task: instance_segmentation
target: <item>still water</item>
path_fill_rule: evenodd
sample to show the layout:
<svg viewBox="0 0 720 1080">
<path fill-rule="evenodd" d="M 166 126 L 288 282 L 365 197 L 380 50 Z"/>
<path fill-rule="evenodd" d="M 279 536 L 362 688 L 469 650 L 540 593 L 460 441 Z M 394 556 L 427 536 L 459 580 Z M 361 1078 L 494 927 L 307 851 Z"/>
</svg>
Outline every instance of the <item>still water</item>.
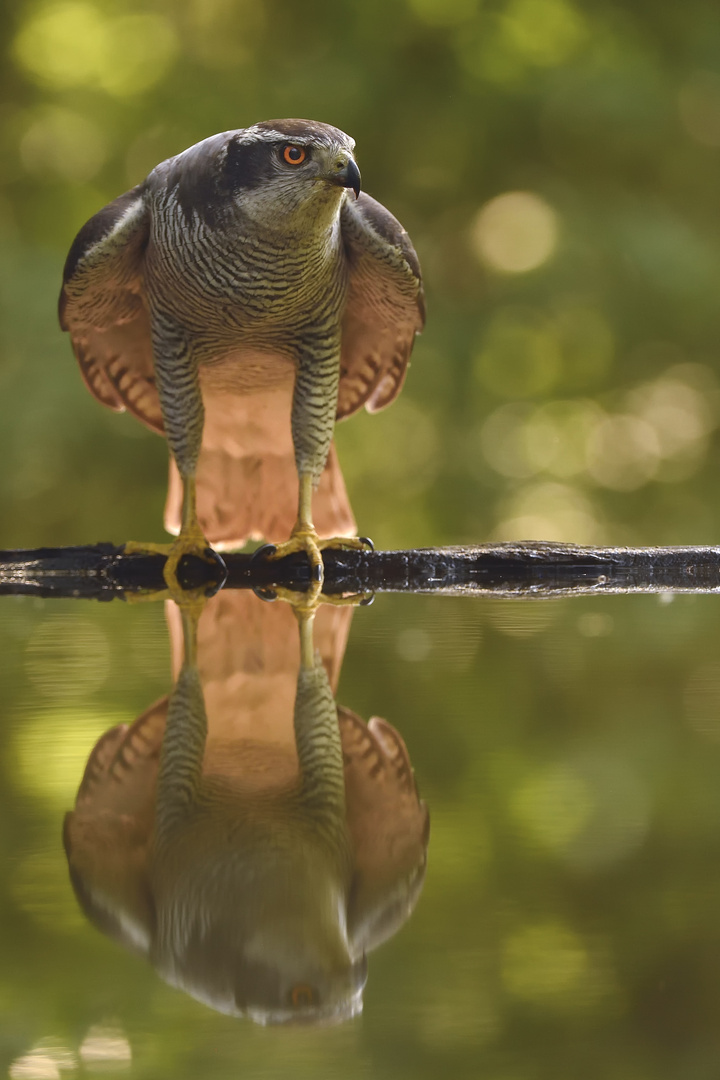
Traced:
<svg viewBox="0 0 720 1080">
<path fill-rule="evenodd" d="M 287 800 L 299 772 L 292 717 L 301 657 L 298 628 L 289 607 L 235 591 L 214 597 L 200 620 L 197 658 L 207 721 L 207 742 L 198 749 L 198 705 L 166 705 L 182 662 L 182 627 L 174 606 L 3 597 L 0 608 L 0 669 L 3 688 L 1 938 L 2 1074 L 15 1078 L 69 1077 L 110 1070 L 137 1077 L 316 1076 L 477 1076 L 498 1080 L 552 1077 L 716 1077 L 720 1072 L 720 930 L 720 663 L 715 642 L 715 596 L 621 596 L 532 601 L 384 595 L 360 611 L 323 607 L 314 625 L 320 697 L 294 723 L 317 728 L 343 756 L 346 797 L 344 830 L 330 813 L 316 830 L 318 807 L 338 803 L 331 770 L 303 758 L 318 798 Z M 158 751 L 164 729 L 174 730 L 183 789 L 202 771 L 201 813 L 179 828 L 163 794 Z M 162 806 L 171 838 L 162 857 L 149 854 L 148 835 Z M 340 708 L 340 728 L 328 735 L 329 690 Z M 263 1026 L 252 1021 L 289 1018 L 308 1023 Z M 352 857 L 337 838 L 350 834 Z"/>
</svg>

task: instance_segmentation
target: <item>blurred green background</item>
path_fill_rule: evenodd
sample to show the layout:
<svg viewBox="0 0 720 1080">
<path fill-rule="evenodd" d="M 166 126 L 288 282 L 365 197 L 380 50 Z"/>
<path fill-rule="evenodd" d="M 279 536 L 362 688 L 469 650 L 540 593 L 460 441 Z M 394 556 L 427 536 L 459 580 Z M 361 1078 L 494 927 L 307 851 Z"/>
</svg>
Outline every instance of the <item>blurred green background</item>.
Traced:
<svg viewBox="0 0 720 1080">
<path fill-rule="evenodd" d="M 355 136 L 366 189 L 386 204 L 409 229 L 424 267 L 430 316 L 401 399 L 384 415 L 357 417 L 337 431 L 340 452 L 360 527 L 382 547 L 528 537 L 584 542 L 709 543 L 720 535 L 720 509 L 712 494 L 718 460 L 720 304 L 720 20 L 714 2 L 661 3 L 555 0 L 187 0 L 128 3 L 65 0 L 5 7 L 0 122 L 0 286 L 3 304 L 0 353 L 0 547 L 161 537 L 166 447 L 130 418 L 107 413 L 85 392 L 68 343 L 56 326 L 55 306 L 64 256 L 79 226 L 106 202 L 141 180 L 157 162 L 212 133 L 271 117 L 304 116 L 336 124 Z"/>
<path fill-rule="evenodd" d="M 79 1 L 5 6 L 0 121 L 0 548 L 161 537 L 167 449 L 133 419 L 103 410 L 85 390 L 54 313 L 64 255 L 82 222 L 163 159 L 213 132 L 272 117 L 305 116 L 337 124 L 356 138 L 365 188 L 389 207 L 410 231 L 424 267 L 429 316 L 402 395 L 386 414 L 356 417 L 338 429 L 339 449 L 360 528 L 382 547 L 524 538 L 600 543 L 713 543 L 720 537 L 716 476 L 720 462 L 720 19 L 716 4 L 543 0 L 191 0 L 117 5 Z M 257 1076 L 485 1077 L 489 1080 L 715 1080 L 720 1073 L 720 723 L 716 598 L 613 598 L 514 604 L 383 597 L 356 617 L 338 699 L 364 716 L 384 715 L 404 733 L 432 819 L 428 877 L 417 912 L 402 932 L 371 959 L 364 1020 L 329 1032 L 267 1032 L 213 1014 L 176 992 L 81 922 L 67 879 L 59 829 L 95 737 L 118 720 L 131 720 L 169 687 L 168 651 L 161 609 L 4 599 L 0 609 L 1 804 L 0 1068 L 27 1080 L 92 1073 L 110 1061 L 140 1077 Z"/>
</svg>

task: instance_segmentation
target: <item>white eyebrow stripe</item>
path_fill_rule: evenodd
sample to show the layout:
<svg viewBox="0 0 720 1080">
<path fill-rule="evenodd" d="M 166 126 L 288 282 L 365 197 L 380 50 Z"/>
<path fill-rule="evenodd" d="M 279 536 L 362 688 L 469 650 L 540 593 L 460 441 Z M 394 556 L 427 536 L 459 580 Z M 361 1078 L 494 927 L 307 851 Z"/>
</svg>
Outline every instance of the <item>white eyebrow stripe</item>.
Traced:
<svg viewBox="0 0 720 1080">
<path fill-rule="evenodd" d="M 271 139 L 276 139 L 305 145 L 314 141 L 320 141 L 317 137 L 300 135 L 291 137 L 285 133 L 272 129 L 265 128 L 261 129 L 256 125 L 245 130 L 239 141 L 243 142 L 260 141 L 267 141 Z"/>
<path fill-rule="evenodd" d="M 241 141 L 252 141 L 263 140 L 267 137 L 275 137 L 281 139 L 288 137 L 275 130 L 263 129 L 256 125 L 246 129 L 241 137 Z"/>
<path fill-rule="evenodd" d="M 242 130 L 242 134 L 238 136 L 238 141 L 242 143 L 262 142 L 276 140 L 304 146 L 317 144 L 329 147 L 336 145 L 336 140 L 319 132 L 304 135 L 300 134 L 291 136 L 286 132 L 279 131 L 275 129 L 262 128 L 257 124 Z M 355 141 L 346 136 L 350 147 L 354 152 Z"/>
</svg>

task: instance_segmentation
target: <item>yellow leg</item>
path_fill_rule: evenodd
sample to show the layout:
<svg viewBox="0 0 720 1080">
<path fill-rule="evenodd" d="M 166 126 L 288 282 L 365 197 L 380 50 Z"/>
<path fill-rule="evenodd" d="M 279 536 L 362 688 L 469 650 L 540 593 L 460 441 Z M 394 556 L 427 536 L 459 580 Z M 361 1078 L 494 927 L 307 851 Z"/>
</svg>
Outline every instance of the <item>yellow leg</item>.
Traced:
<svg viewBox="0 0 720 1080">
<path fill-rule="evenodd" d="M 275 551 L 268 556 L 272 560 L 280 559 L 288 555 L 303 551 L 307 554 L 311 568 L 311 578 L 321 586 L 323 578 L 323 564 L 319 539 L 312 520 L 312 477 L 300 475 L 298 516 L 288 541 L 275 546 Z"/>
<path fill-rule="evenodd" d="M 197 636 L 199 616 L 202 612 L 202 608 L 190 607 L 183 605 L 181 613 L 183 633 L 184 653 L 184 664 L 187 666 L 197 666 Z"/>
<path fill-rule="evenodd" d="M 275 550 L 267 557 L 273 561 L 301 551 L 307 554 L 311 569 L 311 584 L 309 590 L 302 594 L 309 604 L 318 604 L 324 578 L 324 569 L 321 551 L 327 548 L 338 548 L 352 550 L 365 550 L 373 545 L 365 539 L 357 538 L 337 537 L 320 540 L 312 520 L 312 501 L 313 487 L 312 478 L 308 475 L 301 475 L 299 479 L 299 497 L 298 516 L 289 540 L 274 546 Z M 341 599 L 327 597 L 324 602 L 334 603 Z M 355 599 L 356 603 L 363 601 Z"/>
<path fill-rule="evenodd" d="M 301 477 L 298 519 L 289 540 L 282 544 L 274 546 L 274 550 L 267 556 L 269 560 L 276 560 L 299 551 L 306 551 L 311 567 L 311 584 L 303 591 L 277 586 L 255 591 L 257 595 L 264 600 L 280 599 L 291 604 L 302 628 L 307 622 L 311 624 L 318 607 L 323 603 L 335 606 L 350 606 L 367 605 L 372 602 L 374 594 L 323 594 L 324 569 L 321 552 L 323 548 L 342 546 L 355 549 L 368 549 L 369 541 L 356 538 L 338 538 L 327 540 L 319 540 L 311 518 L 312 483 L 309 477 Z"/>
<path fill-rule="evenodd" d="M 294 606 L 294 612 L 298 621 L 300 634 L 300 657 L 301 667 L 308 669 L 313 669 L 315 665 L 315 654 L 313 629 L 315 614 L 315 610 L 310 611 L 306 611 Z"/>
<path fill-rule="evenodd" d="M 124 550 L 126 554 L 144 554 L 153 553 L 165 555 L 166 559 L 163 574 L 169 596 L 182 607 L 189 609 L 198 605 L 201 612 L 206 597 L 217 590 L 204 586 L 194 589 L 183 589 L 177 577 L 178 567 L 181 559 L 186 555 L 193 555 L 219 570 L 220 588 L 224 582 L 226 572 L 223 560 L 209 546 L 198 521 L 196 506 L 196 485 L 194 476 L 183 477 L 184 494 L 181 532 L 172 544 L 160 544 L 136 542 L 126 543 Z"/>
</svg>

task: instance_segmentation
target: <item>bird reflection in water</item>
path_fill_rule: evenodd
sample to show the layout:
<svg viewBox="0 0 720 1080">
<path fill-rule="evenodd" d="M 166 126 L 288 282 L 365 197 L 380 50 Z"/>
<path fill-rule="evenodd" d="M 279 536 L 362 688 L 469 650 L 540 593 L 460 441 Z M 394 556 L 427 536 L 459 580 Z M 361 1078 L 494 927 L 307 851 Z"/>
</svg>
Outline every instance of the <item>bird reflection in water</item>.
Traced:
<svg viewBox="0 0 720 1080">
<path fill-rule="evenodd" d="M 424 881 L 429 821 L 425 804 L 419 800 L 407 751 L 399 734 L 385 721 L 374 717 L 368 724 L 333 700 L 352 614 L 351 608 L 321 607 L 315 617 L 295 616 L 289 604 L 262 604 L 251 592 L 222 592 L 209 602 L 198 624 L 168 603 L 176 683 L 172 693 L 152 706 L 130 726 L 115 727 L 99 740 L 88 761 L 73 811 L 66 816 L 64 838 L 72 882 L 82 908 L 94 924 L 127 947 L 147 956 L 165 980 L 218 1010 L 266 1023 L 340 1021 L 359 1013 L 367 972 L 366 953 L 396 932 L 412 911 Z"/>
</svg>

